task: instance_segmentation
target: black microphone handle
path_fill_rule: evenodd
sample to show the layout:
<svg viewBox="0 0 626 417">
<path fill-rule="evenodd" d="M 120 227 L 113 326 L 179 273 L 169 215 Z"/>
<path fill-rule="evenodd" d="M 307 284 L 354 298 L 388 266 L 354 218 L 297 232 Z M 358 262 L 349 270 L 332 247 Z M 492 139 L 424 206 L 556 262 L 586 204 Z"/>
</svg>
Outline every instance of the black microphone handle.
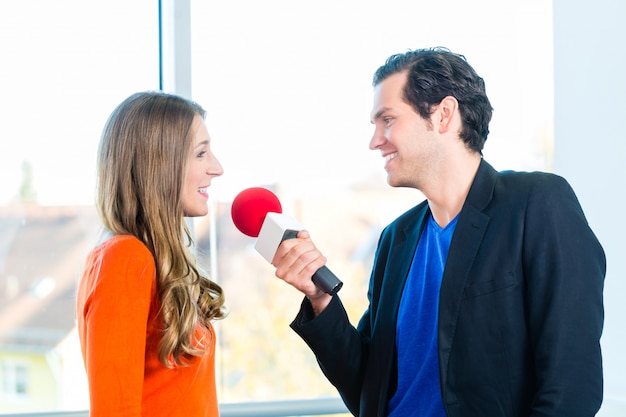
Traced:
<svg viewBox="0 0 626 417">
<path fill-rule="evenodd" d="M 315 272 L 312 278 L 312 280 L 317 287 L 324 292 L 331 295 L 334 295 L 342 288 L 343 284 L 326 266 L 323 266 Z M 281 241 L 297 237 L 298 230 L 285 230 Z"/>
<path fill-rule="evenodd" d="M 343 284 L 326 266 L 322 266 L 321 268 L 316 271 L 312 278 L 312 280 L 317 287 L 321 290 L 328 294 L 335 295 L 341 288 Z"/>
</svg>

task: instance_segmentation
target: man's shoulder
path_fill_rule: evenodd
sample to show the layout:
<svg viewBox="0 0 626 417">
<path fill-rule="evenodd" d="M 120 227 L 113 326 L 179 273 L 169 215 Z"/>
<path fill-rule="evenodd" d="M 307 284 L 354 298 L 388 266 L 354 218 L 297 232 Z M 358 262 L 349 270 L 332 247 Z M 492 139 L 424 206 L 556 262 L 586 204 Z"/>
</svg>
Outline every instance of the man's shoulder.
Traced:
<svg viewBox="0 0 626 417">
<path fill-rule="evenodd" d="M 512 180 L 529 182 L 546 181 L 559 181 L 564 178 L 554 173 L 543 171 L 528 171 L 508 170 L 498 171 L 498 175 L 500 178 Z"/>
<path fill-rule="evenodd" d="M 552 204 L 560 205 L 565 201 L 575 201 L 575 194 L 566 179 L 554 173 L 542 171 L 527 171 L 505 170 L 499 171 L 483 161 L 467 198 L 466 204 L 481 211 L 487 209 L 509 210 L 522 207 L 530 203 L 534 204 L 538 203 L 551 205 Z"/>
<path fill-rule="evenodd" d="M 539 171 L 523 171 L 505 170 L 498 173 L 497 185 L 496 190 L 507 190 L 515 192 L 540 192 L 540 193 L 553 191 L 559 189 L 570 189 L 569 184 L 565 178 L 554 173 Z"/>
</svg>

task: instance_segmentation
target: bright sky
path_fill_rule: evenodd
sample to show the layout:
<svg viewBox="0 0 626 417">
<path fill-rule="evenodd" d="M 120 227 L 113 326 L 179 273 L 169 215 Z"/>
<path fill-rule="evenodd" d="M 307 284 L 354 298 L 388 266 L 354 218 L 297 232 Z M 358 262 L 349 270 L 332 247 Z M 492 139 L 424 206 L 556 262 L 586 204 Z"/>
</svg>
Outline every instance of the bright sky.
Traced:
<svg viewBox="0 0 626 417">
<path fill-rule="evenodd" d="M 440 4 L 388 0 L 383 5 L 373 0 L 329 0 L 303 3 L 286 0 L 210 2 L 192 0 L 193 97 L 209 111 L 207 122 L 217 156 L 225 167 L 225 175 L 214 182 L 212 195 L 226 200 L 245 187 L 280 182 L 287 187 L 327 193 L 373 175 L 384 176 L 381 159 L 367 147 L 373 129 L 368 121 L 372 97 L 371 76 L 388 55 L 421 47 L 442 45 L 464 54 L 485 80 L 495 112 L 484 156 L 498 168 L 549 169 L 542 140 L 552 137 L 552 68 L 551 1 L 455 0 L 442 9 Z M 3 98 L 0 108 L 0 205 L 14 198 L 20 185 L 22 161 L 29 161 L 33 167 L 35 189 L 41 204 L 90 204 L 93 198 L 96 147 L 102 127 L 115 105 L 135 91 L 158 88 L 157 12 L 155 1 L 106 1 L 99 6 L 79 0 L 0 2 L 0 83 Z"/>
</svg>

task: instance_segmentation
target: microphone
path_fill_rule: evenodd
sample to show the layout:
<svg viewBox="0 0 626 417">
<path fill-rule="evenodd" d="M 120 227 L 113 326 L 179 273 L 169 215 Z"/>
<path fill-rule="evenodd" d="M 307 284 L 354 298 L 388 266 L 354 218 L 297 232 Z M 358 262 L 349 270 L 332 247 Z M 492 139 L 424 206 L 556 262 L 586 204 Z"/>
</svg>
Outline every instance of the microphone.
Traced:
<svg viewBox="0 0 626 417">
<path fill-rule="evenodd" d="M 282 207 L 276 195 L 268 189 L 260 187 L 252 187 L 242 191 L 234 198 L 231 209 L 231 215 L 234 225 L 244 234 L 251 237 L 258 237 L 255 248 L 270 264 L 278 248 L 282 241 L 296 237 L 299 231 L 305 228 L 292 217 L 282 214 Z M 313 274 L 312 280 L 319 289 L 328 294 L 333 295 L 340 290 L 343 284 L 326 266 L 323 266 Z"/>
</svg>

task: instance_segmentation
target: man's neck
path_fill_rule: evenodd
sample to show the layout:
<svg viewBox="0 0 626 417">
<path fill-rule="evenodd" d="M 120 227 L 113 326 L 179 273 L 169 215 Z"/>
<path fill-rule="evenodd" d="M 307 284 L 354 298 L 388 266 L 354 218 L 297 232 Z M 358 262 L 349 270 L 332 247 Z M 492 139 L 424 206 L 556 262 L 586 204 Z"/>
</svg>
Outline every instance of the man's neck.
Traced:
<svg viewBox="0 0 626 417">
<path fill-rule="evenodd" d="M 436 182 L 427 190 L 424 193 L 428 201 L 434 219 L 440 227 L 444 227 L 458 215 L 462 208 L 470 188 L 473 182 L 481 160 L 480 154 L 476 153 L 472 153 L 461 158 L 456 158 L 448 162 L 440 173 Z"/>
</svg>

